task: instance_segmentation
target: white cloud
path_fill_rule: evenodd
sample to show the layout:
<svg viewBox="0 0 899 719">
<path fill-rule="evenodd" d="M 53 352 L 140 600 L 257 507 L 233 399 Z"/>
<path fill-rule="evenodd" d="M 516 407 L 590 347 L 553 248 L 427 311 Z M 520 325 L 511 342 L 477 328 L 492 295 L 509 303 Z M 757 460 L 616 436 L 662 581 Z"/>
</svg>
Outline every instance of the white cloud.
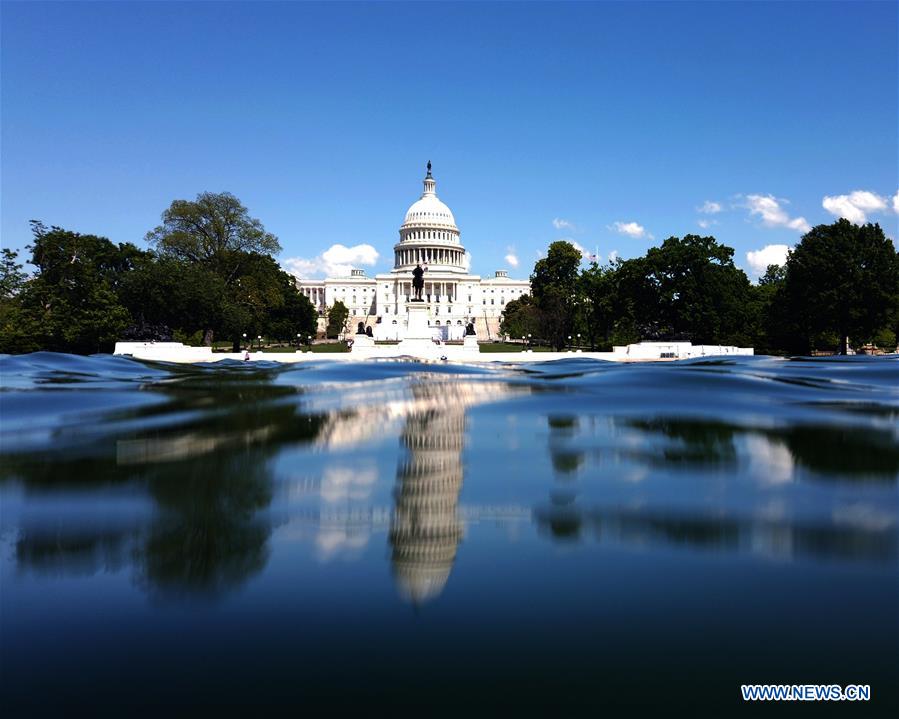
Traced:
<svg viewBox="0 0 899 719">
<path fill-rule="evenodd" d="M 717 220 L 703 219 L 698 219 L 697 223 L 701 229 L 707 229 L 712 226 L 719 224 Z"/>
<path fill-rule="evenodd" d="M 769 265 L 785 265 L 790 246 L 782 244 L 770 244 L 758 250 L 746 252 L 746 258 L 748 263 L 754 274 L 758 276 L 763 275 Z"/>
<path fill-rule="evenodd" d="M 782 208 L 780 203 L 786 201 L 777 199 L 771 195 L 746 195 L 746 201 L 750 214 L 760 216 L 764 225 L 770 227 L 786 227 L 804 233 L 812 229 L 804 217 L 790 218 L 787 212 Z"/>
<path fill-rule="evenodd" d="M 650 233 L 647 233 L 644 227 L 635 221 L 627 222 L 617 221 L 607 228 L 627 236 L 638 239 L 643 238 L 654 239 Z"/>
<path fill-rule="evenodd" d="M 715 214 L 719 213 L 723 211 L 723 206 L 719 203 L 714 201 L 706 200 L 702 206 L 696 208 L 697 212 L 705 214 Z"/>
<path fill-rule="evenodd" d="M 471 265 L 472 257 L 470 252 L 466 251 L 464 254 L 462 267 L 467 271 L 470 269 Z"/>
<path fill-rule="evenodd" d="M 373 246 L 368 244 L 361 244 L 350 247 L 339 244 L 334 244 L 321 254 L 313 258 L 294 257 L 283 260 L 281 264 L 286 271 L 299 278 L 310 278 L 316 275 L 331 277 L 348 276 L 353 268 L 362 265 L 372 266 L 377 262 L 379 254 Z"/>
<path fill-rule="evenodd" d="M 350 500 L 364 500 L 369 498 L 378 477 L 377 468 L 333 467 L 329 467 L 322 476 L 320 493 L 323 500 L 328 503 L 343 502 Z"/>
<path fill-rule="evenodd" d="M 615 249 L 611 250 L 608 257 L 608 262 L 613 263 L 617 260 L 619 256 L 619 252 Z"/>
<path fill-rule="evenodd" d="M 847 195 L 827 196 L 823 198 L 822 205 L 827 211 L 839 218 L 844 218 L 855 224 L 865 224 L 868 213 L 883 211 L 887 209 L 887 199 L 869 191 L 857 190 Z"/>
<path fill-rule="evenodd" d="M 509 246 L 507 249 L 507 254 L 504 258 L 507 264 L 514 268 L 519 266 L 519 260 L 516 252 L 513 247 Z"/>
<path fill-rule="evenodd" d="M 892 198 L 892 205 L 893 211 L 899 214 L 899 189 L 896 193 Z"/>
<path fill-rule="evenodd" d="M 560 218 L 554 218 L 552 221 L 553 226 L 557 229 L 567 229 L 573 231 L 577 230 L 575 224 L 567 220 Z"/>
</svg>

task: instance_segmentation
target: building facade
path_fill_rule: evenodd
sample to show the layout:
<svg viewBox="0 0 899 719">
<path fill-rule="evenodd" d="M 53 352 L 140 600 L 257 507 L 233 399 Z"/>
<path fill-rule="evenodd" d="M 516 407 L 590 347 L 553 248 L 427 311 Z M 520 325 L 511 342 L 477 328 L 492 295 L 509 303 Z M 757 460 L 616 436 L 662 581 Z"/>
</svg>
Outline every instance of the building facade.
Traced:
<svg viewBox="0 0 899 719">
<path fill-rule="evenodd" d="M 469 257 L 461 241 L 461 234 L 452 212 L 438 197 L 429 161 L 421 197 L 409 207 L 399 231 L 399 240 L 394 246 L 394 267 L 390 272 L 368 277 L 362 269 L 352 269 L 349 277 L 334 277 L 321 280 L 297 280 L 299 291 L 309 297 L 323 319 L 336 301 L 341 301 L 350 310 L 349 331 L 353 331 L 360 322 L 372 327 L 377 340 L 402 340 L 406 318 L 406 304 L 412 297 L 412 272 L 418 264 L 425 268 L 423 298 L 429 305 L 431 325 L 435 336 L 450 340 L 461 339 L 466 323 L 473 323 L 480 340 L 496 339 L 499 335 L 499 323 L 506 303 L 530 292 L 530 281 L 511 279 L 503 269 L 488 279 L 468 273 Z"/>
</svg>

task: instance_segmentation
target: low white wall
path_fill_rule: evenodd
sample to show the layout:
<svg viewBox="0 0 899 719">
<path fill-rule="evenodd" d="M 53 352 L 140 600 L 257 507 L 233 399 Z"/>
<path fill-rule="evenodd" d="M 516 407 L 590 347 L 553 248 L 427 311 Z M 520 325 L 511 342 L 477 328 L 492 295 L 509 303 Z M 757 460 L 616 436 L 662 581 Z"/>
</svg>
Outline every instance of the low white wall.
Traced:
<svg viewBox="0 0 899 719">
<path fill-rule="evenodd" d="M 728 355 L 745 356 L 754 354 L 754 348 L 743 348 L 734 346 L 714 345 L 693 345 L 689 342 L 642 342 L 637 344 L 613 347 L 613 353 L 617 359 L 643 360 L 658 359 L 679 359 L 694 358 L 706 356 L 717 356 Z"/>
<path fill-rule="evenodd" d="M 177 357 L 176 361 L 214 361 L 211 347 L 191 347 L 175 342 L 117 342 L 114 351 L 115 355 L 129 355 L 145 359 L 156 359 L 170 362 L 172 357 Z"/>
</svg>

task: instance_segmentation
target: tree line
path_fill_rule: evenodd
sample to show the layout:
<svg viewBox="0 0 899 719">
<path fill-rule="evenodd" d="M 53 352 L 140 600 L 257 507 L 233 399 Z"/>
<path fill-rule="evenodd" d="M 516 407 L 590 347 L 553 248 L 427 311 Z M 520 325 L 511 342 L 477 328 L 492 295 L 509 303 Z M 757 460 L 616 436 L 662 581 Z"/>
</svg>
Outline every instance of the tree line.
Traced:
<svg viewBox="0 0 899 719">
<path fill-rule="evenodd" d="M 849 347 L 871 343 L 894 350 L 899 332 L 899 255 L 878 224 L 859 226 L 843 220 L 812 228 L 789 254 L 784 266 L 771 265 L 756 285 L 733 262 L 734 250 L 710 236 L 671 237 L 641 257 L 581 267 L 582 255 L 571 243 L 560 241 L 551 244 L 545 257 L 537 261 L 531 276 L 531 293 L 506 305 L 500 331 L 513 339 L 526 338 L 562 349 L 575 343 L 601 350 L 642 340 L 689 340 L 696 344 L 723 344 L 755 347 L 758 354 L 808 354 L 815 350 L 848 351 Z"/>
<path fill-rule="evenodd" d="M 23 353 L 41 350 L 76 353 L 110 352 L 116 340 L 174 340 L 211 345 L 215 341 L 229 341 L 236 352 L 245 337 L 263 336 L 288 343 L 299 334 L 304 338 L 316 332 L 317 312 L 308 299 L 297 291 L 295 279 L 280 268 L 272 255 L 281 250 L 277 239 L 230 193 L 201 193 L 195 201 L 175 200 L 163 214 L 161 224 L 146 234 L 147 250 L 130 243 L 113 243 L 109 239 L 32 222 L 33 243 L 27 247 L 35 273 L 27 276 L 16 252 L 4 248 L 0 260 L 0 353 Z"/>
<path fill-rule="evenodd" d="M 554 242 L 533 269 L 530 294 L 506 304 L 501 324 L 502 334 L 563 348 L 574 343 L 599 350 L 642 340 L 689 340 L 696 344 L 727 344 L 755 347 L 758 353 L 805 354 L 817 349 L 846 350 L 868 343 L 895 349 L 899 327 L 899 255 L 878 224 L 855 225 L 843 219 L 815 227 L 802 237 L 783 266 L 771 265 L 755 285 L 733 261 L 734 250 L 710 236 L 671 237 L 639 258 L 582 266 L 582 254 L 570 242 Z M 146 234 L 147 249 L 32 221 L 31 265 L 37 270 L 30 276 L 23 272 L 17 253 L 4 248 L 0 257 L 0 353 L 22 353 L 41 350 L 80 353 L 109 352 L 118 339 L 177 341 L 208 345 L 225 340 L 236 352 L 245 337 L 263 336 L 284 342 L 316 333 L 317 313 L 308 298 L 298 292 L 294 278 L 279 267 L 272 255 L 281 250 L 277 239 L 231 193 L 201 193 L 194 201 L 176 200 L 163 212 L 161 224 Z M 345 331 L 348 310 L 338 302 L 329 314 L 328 336 Z"/>
</svg>

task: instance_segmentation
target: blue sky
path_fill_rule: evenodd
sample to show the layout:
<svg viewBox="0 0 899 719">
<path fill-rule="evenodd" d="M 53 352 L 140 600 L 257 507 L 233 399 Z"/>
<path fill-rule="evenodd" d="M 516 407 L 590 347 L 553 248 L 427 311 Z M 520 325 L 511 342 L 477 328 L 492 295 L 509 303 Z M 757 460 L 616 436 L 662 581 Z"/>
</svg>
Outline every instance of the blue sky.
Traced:
<svg viewBox="0 0 899 719">
<path fill-rule="evenodd" d="M 231 191 L 281 240 L 283 264 L 319 275 L 348 264 L 387 271 L 405 209 L 419 196 L 426 160 L 433 160 L 439 195 L 453 210 L 475 272 L 487 275 L 502 267 L 524 278 L 549 242 L 569 237 L 590 252 L 634 257 L 670 235 L 711 234 L 736 249 L 736 262 L 753 274 L 748 252 L 759 267 L 797 241 L 805 227 L 843 216 L 878 221 L 894 239 L 897 232 L 897 56 L 897 2 L 498 4 L 376 3 L 76 3 L 2 2 L 2 243 L 21 248 L 29 241 L 28 219 L 139 244 L 171 201 L 206 191 Z"/>
</svg>

